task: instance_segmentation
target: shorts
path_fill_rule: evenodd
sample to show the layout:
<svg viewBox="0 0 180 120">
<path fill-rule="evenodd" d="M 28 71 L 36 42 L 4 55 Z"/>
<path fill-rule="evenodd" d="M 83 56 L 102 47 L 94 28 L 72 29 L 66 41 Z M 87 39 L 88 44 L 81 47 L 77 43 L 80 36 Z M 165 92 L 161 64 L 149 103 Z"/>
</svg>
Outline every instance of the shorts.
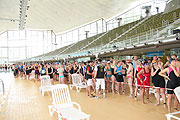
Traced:
<svg viewBox="0 0 180 120">
<path fill-rule="evenodd" d="M 128 78 L 132 78 L 133 80 L 133 76 L 129 75 Z"/>
<path fill-rule="evenodd" d="M 26 71 L 26 75 L 29 75 L 29 71 Z"/>
<path fill-rule="evenodd" d="M 111 78 L 113 76 L 111 75 L 107 75 L 107 78 Z"/>
<path fill-rule="evenodd" d="M 41 74 L 41 76 L 47 75 L 45 74 Z"/>
<path fill-rule="evenodd" d="M 23 72 L 23 69 L 20 69 L 20 72 Z"/>
<path fill-rule="evenodd" d="M 167 84 L 167 88 L 172 89 L 174 89 L 179 86 L 177 81 L 174 81 L 170 80 L 172 81 L 168 80 Z M 167 94 L 174 94 L 174 91 L 172 90 L 167 90 Z"/>
<path fill-rule="evenodd" d="M 102 87 L 100 88 L 104 90 L 105 88 L 105 82 L 104 78 L 96 78 L 96 88 L 98 91 L 100 85 Z"/>
<path fill-rule="evenodd" d="M 153 80 L 153 83 L 155 87 L 165 88 L 165 82 L 164 78 L 160 78 L 162 79 Z"/>
<path fill-rule="evenodd" d="M 59 78 L 63 78 L 64 76 L 65 75 L 60 75 Z"/>
<path fill-rule="evenodd" d="M 87 86 L 92 86 L 93 84 L 92 83 L 92 79 L 88 79 L 87 82 Z"/>
<path fill-rule="evenodd" d="M 126 77 L 127 74 L 121 74 Z"/>
<path fill-rule="evenodd" d="M 49 74 L 51 80 L 53 78 L 53 74 Z"/>
<path fill-rule="evenodd" d="M 123 76 L 121 75 L 116 75 L 116 78 L 117 82 L 124 82 Z"/>
<path fill-rule="evenodd" d="M 35 75 L 38 75 L 39 74 L 39 70 L 35 70 Z"/>
</svg>

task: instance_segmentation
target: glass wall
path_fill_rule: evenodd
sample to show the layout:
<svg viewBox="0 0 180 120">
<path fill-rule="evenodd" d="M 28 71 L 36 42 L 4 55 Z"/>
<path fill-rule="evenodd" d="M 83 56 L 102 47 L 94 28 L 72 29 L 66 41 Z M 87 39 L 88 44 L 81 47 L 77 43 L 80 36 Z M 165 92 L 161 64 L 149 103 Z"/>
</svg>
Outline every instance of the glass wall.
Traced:
<svg viewBox="0 0 180 120">
<path fill-rule="evenodd" d="M 5 32 L 0 35 L 0 63 L 6 63 L 10 61 L 13 61 L 20 60 L 36 56 L 47 53 L 55 49 L 54 45 L 52 44 L 54 37 L 52 37 L 54 33 L 51 31 L 40 31 L 24 30 L 20 31 L 16 30 L 10 30 L 6 32 Z"/>
<path fill-rule="evenodd" d="M 59 33 L 56 37 L 56 41 L 58 48 L 69 45 L 70 44 L 83 40 L 89 37 L 91 37 L 98 34 L 105 32 L 106 32 L 106 23 L 104 19 L 102 18 L 98 20 L 93 22 L 80 27 L 75 29 L 73 29 L 64 33 L 60 34 Z"/>
</svg>

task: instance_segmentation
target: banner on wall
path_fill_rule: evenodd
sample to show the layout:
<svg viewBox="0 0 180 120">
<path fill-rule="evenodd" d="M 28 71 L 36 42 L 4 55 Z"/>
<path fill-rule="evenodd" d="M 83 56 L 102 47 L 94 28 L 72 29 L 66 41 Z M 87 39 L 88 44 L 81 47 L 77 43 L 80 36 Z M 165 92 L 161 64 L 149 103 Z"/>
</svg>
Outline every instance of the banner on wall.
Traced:
<svg viewBox="0 0 180 120">
<path fill-rule="evenodd" d="M 151 57 L 155 56 L 162 57 L 163 56 L 163 52 L 162 51 L 159 51 L 155 52 L 148 52 L 146 53 L 146 57 Z"/>
<path fill-rule="evenodd" d="M 84 58 L 79 58 L 75 60 L 78 62 L 82 62 L 82 61 L 86 62 L 90 60 L 90 57 L 82 57 Z"/>
</svg>

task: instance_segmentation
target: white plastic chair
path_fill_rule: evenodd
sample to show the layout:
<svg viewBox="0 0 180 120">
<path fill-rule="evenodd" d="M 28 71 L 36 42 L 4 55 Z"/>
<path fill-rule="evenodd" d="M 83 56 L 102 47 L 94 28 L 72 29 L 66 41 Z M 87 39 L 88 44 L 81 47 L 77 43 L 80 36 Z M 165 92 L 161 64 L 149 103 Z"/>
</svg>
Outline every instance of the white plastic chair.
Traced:
<svg viewBox="0 0 180 120">
<path fill-rule="evenodd" d="M 70 89 L 73 89 L 71 88 L 76 87 L 77 92 L 81 92 L 79 91 L 83 88 L 86 88 L 87 86 L 88 85 L 84 82 L 82 82 L 81 77 L 79 74 L 72 74 L 72 84 L 70 84 Z"/>
<path fill-rule="evenodd" d="M 167 120 L 171 120 L 171 118 L 175 119 L 180 120 L 180 118 L 176 116 L 173 115 L 180 114 L 180 111 L 176 111 L 178 112 L 175 112 L 167 114 L 166 115 Z M 180 87 L 178 87 L 174 89 L 174 92 L 179 102 L 180 102 Z"/>
<path fill-rule="evenodd" d="M 53 116 L 54 112 L 57 112 L 58 114 L 58 116 L 59 120 L 63 119 L 61 118 L 68 120 L 85 120 L 83 119 L 89 120 L 90 116 L 91 115 L 88 115 L 81 111 L 81 108 L 79 104 L 75 102 L 71 102 L 71 100 L 69 90 L 67 85 L 63 84 L 56 84 L 58 85 L 53 85 L 51 89 L 52 93 L 52 98 L 53 100 L 52 105 L 48 106 L 49 108 L 50 115 Z M 78 108 L 78 109 L 74 107 L 75 104 Z"/>
<path fill-rule="evenodd" d="M 51 91 L 51 87 L 52 85 L 51 80 L 49 75 L 43 75 L 45 76 L 40 76 L 41 83 L 40 90 L 42 92 L 42 96 L 44 96 L 44 93 L 50 91 Z"/>
</svg>

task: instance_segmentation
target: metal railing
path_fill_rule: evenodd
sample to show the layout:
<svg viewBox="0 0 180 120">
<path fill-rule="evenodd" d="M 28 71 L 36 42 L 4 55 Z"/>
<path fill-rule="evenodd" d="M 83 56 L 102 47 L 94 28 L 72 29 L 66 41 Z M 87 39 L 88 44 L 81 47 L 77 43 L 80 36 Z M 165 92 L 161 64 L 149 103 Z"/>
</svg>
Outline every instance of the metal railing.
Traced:
<svg viewBox="0 0 180 120">
<path fill-rule="evenodd" d="M 180 24 L 180 18 L 179 20 L 178 18 L 179 24 L 175 23 L 172 27 L 168 27 L 171 26 L 168 24 L 158 28 L 149 30 L 150 31 L 143 32 L 137 35 L 134 35 L 130 37 L 125 37 L 127 38 L 120 41 L 112 43 L 109 43 L 103 46 L 103 45 L 98 46 L 90 49 L 88 49 L 81 51 L 81 53 L 87 51 L 94 55 L 98 53 L 111 52 L 111 51 L 122 50 L 126 48 L 131 48 L 143 46 L 146 44 L 155 44 L 159 42 L 163 42 L 161 41 L 165 39 L 164 38 L 172 36 L 174 37 L 173 34 L 173 29 L 178 27 Z M 163 39 L 159 41 L 156 39 L 161 39 L 159 38 L 163 38 Z M 166 32 L 161 32 L 164 30 Z M 79 53 L 75 53 L 73 54 L 77 54 Z"/>
</svg>

